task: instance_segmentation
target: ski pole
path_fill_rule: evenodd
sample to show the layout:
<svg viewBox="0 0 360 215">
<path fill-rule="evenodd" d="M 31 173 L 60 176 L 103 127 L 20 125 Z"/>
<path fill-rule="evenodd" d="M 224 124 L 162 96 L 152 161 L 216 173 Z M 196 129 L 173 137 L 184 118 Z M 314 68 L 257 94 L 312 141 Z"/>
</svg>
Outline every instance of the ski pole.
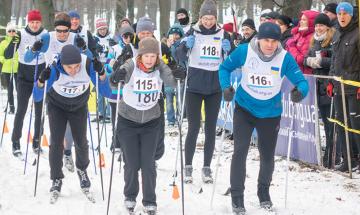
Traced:
<svg viewBox="0 0 360 215">
<path fill-rule="evenodd" d="M 93 159 L 95 174 L 97 175 L 96 165 L 95 156 L 94 148 L 93 139 L 92 130 L 91 128 L 90 115 L 88 111 L 88 123 L 90 135 L 91 145 L 92 149 Z"/>
<path fill-rule="evenodd" d="M 289 167 L 290 157 L 291 148 L 292 140 L 292 132 L 293 126 L 295 115 L 293 115 L 291 119 L 291 121 L 288 136 L 288 146 L 287 153 L 286 170 L 285 188 L 285 208 L 287 208 L 288 184 Z"/>
<path fill-rule="evenodd" d="M 27 160 L 28 155 L 28 151 L 30 139 L 30 135 L 32 119 L 33 109 L 34 105 L 34 101 L 33 97 L 32 97 L 30 113 L 29 126 L 27 136 L 27 142 L 25 158 L 24 165 L 24 175 L 26 174 Z M 38 71 L 38 59 L 39 55 L 36 55 L 36 63 L 34 75 L 34 86 L 36 83 L 36 79 Z M 40 145 L 38 146 L 40 147 Z M 38 149 L 40 150 L 40 148 Z"/>
<path fill-rule="evenodd" d="M 113 140 L 112 155 L 111 167 L 110 178 L 108 195 L 107 210 L 107 215 L 109 214 L 109 210 L 111 194 L 112 183 L 113 173 L 114 164 L 115 150 L 115 144 L 117 140 L 117 133 L 118 115 L 118 105 L 120 98 L 120 89 L 121 83 L 118 83 L 117 90 L 116 109 L 115 121 L 114 130 Z"/>
<path fill-rule="evenodd" d="M 219 167 L 220 165 L 220 159 L 222 155 L 223 147 L 223 143 L 225 138 L 225 134 L 226 124 L 228 119 L 228 115 L 230 108 L 230 102 L 226 102 L 225 107 L 225 113 L 224 120 L 223 131 L 221 137 L 219 148 L 219 154 L 218 154 L 216 167 L 214 180 L 212 192 L 210 204 L 212 210 L 213 208 L 213 204 L 214 194 L 215 192 L 217 179 Z"/>
</svg>

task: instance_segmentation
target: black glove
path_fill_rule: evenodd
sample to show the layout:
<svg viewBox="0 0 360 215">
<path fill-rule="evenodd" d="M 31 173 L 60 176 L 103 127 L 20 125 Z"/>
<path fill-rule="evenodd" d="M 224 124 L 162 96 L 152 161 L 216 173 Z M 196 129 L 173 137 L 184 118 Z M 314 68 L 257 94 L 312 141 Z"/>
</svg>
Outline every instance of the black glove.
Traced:
<svg viewBox="0 0 360 215">
<path fill-rule="evenodd" d="M 295 87 L 296 88 L 292 89 L 291 94 L 291 101 L 295 103 L 296 103 L 300 102 L 303 98 L 303 96 L 301 92 Z"/>
<path fill-rule="evenodd" d="M 117 43 L 114 39 L 110 39 L 108 40 L 109 42 L 109 46 L 113 46 L 117 44 Z"/>
<path fill-rule="evenodd" d="M 132 58 L 133 56 L 133 54 L 132 49 L 130 45 L 126 45 L 123 49 L 121 54 L 117 59 L 117 60 L 120 64 L 120 65 L 124 64 L 127 60 Z"/>
<path fill-rule="evenodd" d="M 105 73 L 105 69 L 103 68 L 103 64 L 96 58 L 94 58 L 93 63 L 93 67 L 96 72 L 98 72 L 98 75 L 101 76 Z"/>
<path fill-rule="evenodd" d="M 96 46 L 96 51 L 98 54 L 103 53 L 104 49 L 103 46 L 97 43 Z"/>
<path fill-rule="evenodd" d="M 175 67 L 172 71 L 172 73 L 175 79 L 184 80 L 186 77 L 186 69 L 181 66 L 180 67 L 179 65 Z"/>
<path fill-rule="evenodd" d="M 7 59 L 11 59 L 13 58 L 15 45 L 14 43 L 10 43 L 4 51 L 4 58 Z"/>
<path fill-rule="evenodd" d="M 116 85 L 117 84 L 121 81 L 124 81 L 127 73 L 125 69 L 121 68 L 122 69 L 118 68 L 117 70 L 112 70 L 114 71 L 110 77 L 110 82 Z"/>
<path fill-rule="evenodd" d="M 35 52 L 40 51 L 43 45 L 43 41 L 41 40 L 39 40 L 35 42 L 32 47 L 32 51 Z"/>
<path fill-rule="evenodd" d="M 228 89 L 227 87 L 223 92 L 223 95 L 224 99 L 226 102 L 230 102 L 232 101 L 235 94 L 235 91 L 233 87 L 231 85 Z"/>
<path fill-rule="evenodd" d="M 78 36 L 77 36 L 75 40 L 75 43 L 77 47 L 83 50 L 87 49 L 86 48 L 86 43 L 84 39 L 82 37 Z"/>
<path fill-rule="evenodd" d="M 50 78 L 51 70 L 49 66 L 47 67 L 43 70 L 41 72 L 39 76 L 39 79 L 38 79 L 40 83 L 46 83 L 44 82 Z"/>
</svg>

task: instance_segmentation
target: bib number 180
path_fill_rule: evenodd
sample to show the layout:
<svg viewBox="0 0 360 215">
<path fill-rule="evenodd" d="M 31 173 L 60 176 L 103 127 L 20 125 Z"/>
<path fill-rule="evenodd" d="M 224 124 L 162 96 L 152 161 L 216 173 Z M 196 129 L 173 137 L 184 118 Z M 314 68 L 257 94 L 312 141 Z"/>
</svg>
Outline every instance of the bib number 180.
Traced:
<svg viewBox="0 0 360 215">
<path fill-rule="evenodd" d="M 159 92 L 155 92 L 155 93 L 142 94 L 138 94 L 138 102 L 140 103 L 144 103 L 146 104 L 150 102 L 154 102 L 158 100 L 158 96 Z"/>
</svg>

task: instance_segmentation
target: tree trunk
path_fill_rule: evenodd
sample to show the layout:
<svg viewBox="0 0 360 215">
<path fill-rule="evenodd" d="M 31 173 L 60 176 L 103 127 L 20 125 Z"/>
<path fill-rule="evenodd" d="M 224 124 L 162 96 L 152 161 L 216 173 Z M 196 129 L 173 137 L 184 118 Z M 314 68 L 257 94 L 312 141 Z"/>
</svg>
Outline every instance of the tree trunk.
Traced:
<svg viewBox="0 0 360 215">
<path fill-rule="evenodd" d="M 134 11 L 134 0 L 128 0 L 128 11 L 129 9 L 128 17 L 132 24 L 133 22 L 134 24 L 134 16 L 135 18 Z"/>
<path fill-rule="evenodd" d="M 171 2 L 167 0 L 159 0 L 160 16 L 160 39 L 164 36 L 166 36 L 166 34 L 169 28 L 170 24 L 170 14 Z"/>
<path fill-rule="evenodd" d="M 181 4 L 181 0 L 176 0 L 175 11 L 182 7 Z"/>
<path fill-rule="evenodd" d="M 86 8 L 88 9 L 87 14 L 88 12 L 88 19 L 89 27 L 89 31 L 93 33 L 94 31 L 95 33 L 95 26 L 94 22 L 95 18 L 95 7 L 88 6 L 90 7 Z M 95 4 L 95 2 L 92 2 L 92 4 Z"/>
<path fill-rule="evenodd" d="M 147 11 L 147 13 L 151 20 L 156 24 L 157 18 L 156 20 L 157 16 L 158 2 L 158 0 L 148 0 Z"/>
<path fill-rule="evenodd" d="M 54 21 L 54 8 L 53 4 L 51 0 L 35 0 L 35 8 L 39 9 L 41 11 L 42 19 L 42 23 L 43 27 L 50 31 L 54 29 L 53 25 Z"/>
<path fill-rule="evenodd" d="M 199 18 L 199 13 L 201 5 L 202 4 L 204 0 L 193 0 L 192 5 L 192 20 L 193 22 L 197 22 Z"/>
<path fill-rule="evenodd" d="M 0 0 L 0 6 L 1 4 L 0 11 L 0 25 L 5 27 L 10 20 L 11 16 L 11 10 L 8 9 L 11 8 L 12 4 L 12 1 L 10 0 Z M 1 29 L 0 27 L 0 35 L 5 35 L 6 33 L 6 29 Z"/>
<path fill-rule="evenodd" d="M 246 12 L 247 18 L 254 19 L 254 5 L 252 1 L 251 0 L 247 0 L 246 3 L 247 3 L 246 6 Z"/>
<path fill-rule="evenodd" d="M 223 23 L 223 5 L 224 7 L 223 2 L 224 1 L 220 0 L 218 2 L 217 0 L 218 8 L 218 21 L 219 23 Z"/>
<path fill-rule="evenodd" d="M 117 25 L 121 24 L 119 22 L 122 18 L 126 17 L 126 15 L 127 1 L 123 0 L 117 0 L 116 3 L 116 10 L 115 14 L 116 24 L 116 33 L 119 29 L 119 26 Z"/>
<path fill-rule="evenodd" d="M 189 11 L 190 9 L 190 0 L 185 0 L 184 4 L 184 8 Z"/>
<path fill-rule="evenodd" d="M 292 18 L 299 18 L 301 11 L 310 9 L 312 4 L 312 0 L 304 0 L 300 1 L 296 0 L 284 0 L 284 6 L 283 4 L 282 14 L 286 15 Z"/>
<path fill-rule="evenodd" d="M 136 19 L 140 19 L 138 18 L 145 16 L 145 7 L 146 5 L 145 0 L 138 0 L 136 1 L 137 9 Z"/>
<path fill-rule="evenodd" d="M 262 10 L 269 9 L 273 10 L 274 4 L 273 0 L 261 0 L 261 4 Z"/>
</svg>

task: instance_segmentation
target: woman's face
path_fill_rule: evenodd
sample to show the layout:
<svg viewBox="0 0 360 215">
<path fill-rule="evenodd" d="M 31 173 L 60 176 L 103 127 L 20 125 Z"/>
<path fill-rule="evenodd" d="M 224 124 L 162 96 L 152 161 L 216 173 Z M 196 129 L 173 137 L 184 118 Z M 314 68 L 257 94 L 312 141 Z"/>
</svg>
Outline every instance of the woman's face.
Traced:
<svg viewBox="0 0 360 215">
<path fill-rule="evenodd" d="M 146 68 L 149 69 L 155 66 L 157 59 L 157 54 L 153 53 L 146 53 L 141 56 L 141 61 Z"/>
<path fill-rule="evenodd" d="M 201 23 L 206 29 L 210 29 L 216 24 L 217 20 L 215 16 L 213 15 L 205 15 L 200 18 L 201 22 Z"/>
<path fill-rule="evenodd" d="M 277 20 L 276 19 L 275 24 L 276 24 L 280 27 L 282 35 L 288 28 L 287 25 L 281 23 Z"/>
<path fill-rule="evenodd" d="M 304 15 L 302 15 L 300 22 L 300 27 L 303 28 L 308 27 L 308 18 Z"/>
<path fill-rule="evenodd" d="M 316 24 L 315 27 L 315 33 L 319 36 L 324 34 L 329 28 L 329 27 L 323 24 Z"/>
</svg>

